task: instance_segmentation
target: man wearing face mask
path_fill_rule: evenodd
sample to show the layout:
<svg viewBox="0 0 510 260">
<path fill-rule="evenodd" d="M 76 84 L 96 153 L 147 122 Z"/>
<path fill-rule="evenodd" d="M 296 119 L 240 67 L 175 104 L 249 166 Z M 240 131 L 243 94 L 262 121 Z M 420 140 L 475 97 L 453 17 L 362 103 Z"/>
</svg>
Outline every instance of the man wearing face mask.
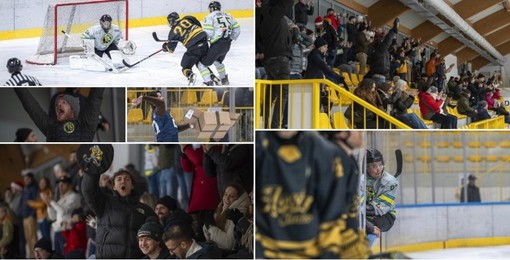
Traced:
<svg viewBox="0 0 510 260">
<path fill-rule="evenodd" d="M 21 102 L 25 110 L 29 115 L 40 130 L 46 137 L 46 141 L 51 142 L 92 142 L 99 120 L 99 114 L 105 88 L 91 88 L 88 97 L 84 99 L 85 104 L 80 104 L 80 98 L 64 93 L 57 96 L 55 103 L 55 115 L 51 116 L 43 110 L 38 102 L 26 88 L 15 88 L 14 90 Z"/>
<path fill-rule="evenodd" d="M 384 162 L 383 155 L 377 149 L 368 149 L 366 155 L 367 167 L 366 165 L 367 177 L 367 184 L 366 213 L 367 217 L 366 228 L 368 234 L 372 234 L 379 238 L 381 232 L 385 232 L 391 229 L 396 219 L 395 201 L 399 184 L 398 180 L 390 174 L 384 170 Z M 375 240 L 375 236 L 369 236 L 369 240 Z"/>
<path fill-rule="evenodd" d="M 96 252 L 96 258 L 136 258 L 140 259 L 144 256 L 139 247 L 137 237 L 137 232 L 149 217 L 157 219 L 154 211 L 147 205 L 139 202 L 138 197 L 134 189 L 134 178 L 128 170 L 121 169 L 114 174 L 112 180 L 113 194 L 105 194 L 98 185 L 101 173 L 105 172 L 109 167 L 113 158 L 113 147 L 110 145 L 83 145 L 77 150 L 77 155 L 81 169 L 86 173 L 83 178 L 81 189 L 89 207 L 93 210 L 97 217 L 96 241 L 98 245 Z"/>
</svg>

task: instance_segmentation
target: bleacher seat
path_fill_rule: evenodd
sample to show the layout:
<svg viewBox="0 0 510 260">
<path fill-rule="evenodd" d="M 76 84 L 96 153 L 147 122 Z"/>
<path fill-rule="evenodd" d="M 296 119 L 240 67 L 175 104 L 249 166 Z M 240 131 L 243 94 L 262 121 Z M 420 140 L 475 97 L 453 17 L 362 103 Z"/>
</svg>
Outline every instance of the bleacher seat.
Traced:
<svg viewBox="0 0 510 260">
<path fill-rule="evenodd" d="M 176 122 L 179 122 L 183 120 L 184 119 L 184 115 L 185 113 L 184 108 L 176 107 L 170 109 L 170 113 Z"/>
<path fill-rule="evenodd" d="M 182 105 L 193 105 L 197 103 L 197 98 L 196 91 L 192 90 L 183 90 L 182 93 L 180 101 L 181 106 Z"/>
<path fill-rule="evenodd" d="M 199 102 L 198 103 L 199 106 L 209 106 L 209 107 L 217 103 L 218 101 L 217 93 L 211 89 L 207 89 L 203 91 L 203 92 Z"/>
<path fill-rule="evenodd" d="M 322 129 L 332 129 L 329 117 L 328 116 L 326 113 L 320 113 L 319 116 L 319 128 Z"/>
<path fill-rule="evenodd" d="M 341 112 L 335 112 L 333 115 L 333 123 L 334 129 L 350 129 L 350 127 L 348 126 L 344 117 L 344 114 Z"/>
<path fill-rule="evenodd" d="M 132 123 L 130 124 L 142 122 L 143 118 L 143 113 L 141 108 L 132 108 L 130 109 L 129 109 L 127 117 L 127 123 Z"/>
</svg>

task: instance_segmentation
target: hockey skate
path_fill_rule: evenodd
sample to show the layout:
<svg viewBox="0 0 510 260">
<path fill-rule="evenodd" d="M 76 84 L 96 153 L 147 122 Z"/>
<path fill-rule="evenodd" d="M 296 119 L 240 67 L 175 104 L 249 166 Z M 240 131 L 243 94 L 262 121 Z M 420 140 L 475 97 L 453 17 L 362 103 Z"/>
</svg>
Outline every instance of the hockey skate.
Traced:
<svg viewBox="0 0 510 260">
<path fill-rule="evenodd" d="M 230 85 L 228 78 L 228 75 L 225 75 L 225 77 L 221 79 L 221 85 L 226 86 L 226 85 Z"/>
<path fill-rule="evenodd" d="M 188 78 L 188 86 L 194 86 L 195 84 L 196 78 L 196 74 L 192 72 L 188 75 L 187 80 Z"/>
<path fill-rule="evenodd" d="M 221 82 L 221 81 L 217 76 L 212 73 L 211 74 L 211 78 L 213 85 L 222 85 Z"/>
</svg>

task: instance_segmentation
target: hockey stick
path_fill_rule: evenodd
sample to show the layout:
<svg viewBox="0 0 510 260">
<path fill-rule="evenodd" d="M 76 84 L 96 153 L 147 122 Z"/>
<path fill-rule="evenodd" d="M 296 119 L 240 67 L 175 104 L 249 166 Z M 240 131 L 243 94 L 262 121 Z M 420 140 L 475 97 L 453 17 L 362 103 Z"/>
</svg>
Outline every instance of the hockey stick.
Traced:
<svg viewBox="0 0 510 260">
<path fill-rule="evenodd" d="M 403 164 L 403 160 L 402 151 L 400 149 L 396 149 L 395 152 L 397 168 L 396 172 L 394 176 L 396 179 L 402 172 Z"/>
<path fill-rule="evenodd" d="M 162 51 L 163 51 L 163 49 L 159 49 L 159 50 L 151 54 L 140 60 L 139 61 L 132 64 L 128 64 L 125 60 L 122 61 L 125 66 L 130 68 L 137 65 L 138 64 L 148 59 Z"/>
<path fill-rule="evenodd" d="M 104 65 L 108 70 L 109 71 L 113 71 L 114 69 L 113 67 L 96 54 L 95 53 L 92 57 L 97 61 Z M 79 46 L 85 51 L 87 49 L 79 43 L 67 33 L 63 30 L 61 32 L 72 41 Z"/>
<path fill-rule="evenodd" d="M 157 36 L 156 32 L 153 32 L 152 35 L 155 41 L 158 42 L 179 42 L 178 40 L 174 40 L 170 41 L 162 39 L 161 39 Z"/>
</svg>

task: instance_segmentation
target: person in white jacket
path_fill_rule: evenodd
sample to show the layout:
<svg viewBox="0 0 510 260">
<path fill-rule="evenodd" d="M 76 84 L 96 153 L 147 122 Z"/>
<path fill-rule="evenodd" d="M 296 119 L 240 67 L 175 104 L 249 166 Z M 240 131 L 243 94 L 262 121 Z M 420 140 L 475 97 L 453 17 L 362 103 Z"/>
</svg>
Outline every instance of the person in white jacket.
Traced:
<svg viewBox="0 0 510 260">
<path fill-rule="evenodd" d="M 216 210 L 213 220 L 204 219 L 204 225 L 203 230 L 207 241 L 215 242 L 220 249 L 234 250 L 235 245 L 234 228 L 239 220 L 248 210 L 250 203 L 249 195 L 245 192 L 241 185 L 233 183 L 227 186 L 224 192 L 223 198 Z"/>
<path fill-rule="evenodd" d="M 46 203 L 47 207 L 48 217 L 51 221 L 55 221 L 52 224 L 52 231 L 54 234 L 54 247 L 56 252 L 61 255 L 64 255 L 64 247 L 65 241 L 62 233 L 64 222 L 70 222 L 71 218 L 71 212 L 76 208 L 80 207 L 80 197 L 72 188 L 72 180 L 67 176 L 65 175 L 58 178 L 57 182 L 59 189 L 60 195 L 60 199 L 57 201 L 52 200 L 50 195 L 41 193 L 42 199 Z"/>
</svg>

